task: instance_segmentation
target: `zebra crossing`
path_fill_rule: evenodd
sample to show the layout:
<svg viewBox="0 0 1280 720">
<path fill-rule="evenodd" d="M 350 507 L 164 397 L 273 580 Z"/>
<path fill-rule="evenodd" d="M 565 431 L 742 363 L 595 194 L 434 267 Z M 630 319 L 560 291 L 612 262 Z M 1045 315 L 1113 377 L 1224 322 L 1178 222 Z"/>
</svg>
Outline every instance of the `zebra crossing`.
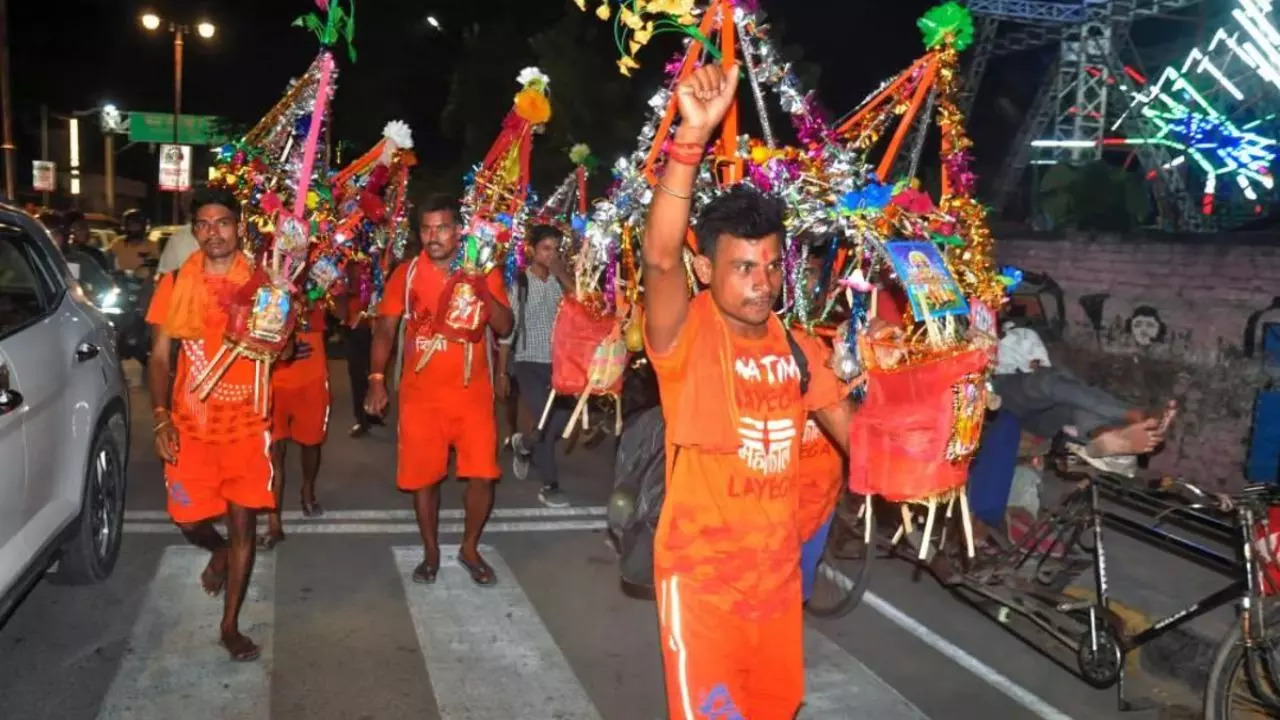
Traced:
<svg viewBox="0 0 1280 720">
<path fill-rule="evenodd" d="M 586 688 L 498 548 L 483 545 L 482 552 L 502 580 L 494 587 L 476 587 L 456 561 L 457 545 L 442 547 L 442 567 L 435 585 L 415 585 L 408 576 L 421 558 L 420 545 L 383 547 L 399 577 L 419 654 L 441 720 L 506 720 L 510 718 L 573 720 L 605 720 L 592 696 L 608 688 Z M 98 720 L 220 720 L 224 719 L 279 720 L 287 714 L 273 716 L 271 697 L 274 665 L 289 648 L 275 646 L 277 556 L 260 552 L 242 615 L 242 630 L 263 647 L 259 662 L 231 663 L 215 641 L 221 605 L 205 596 L 196 579 L 207 561 L 207 554 L 189 546 L 171 545 L 164 548 L 127 641 L 126 650 L 97 714 Z M 927 717 L 853 656 L 817 631 L 806 630 L 808 696 L 801 717 L 807 720 L 871 717 L 887 720 L 919 720 Z M 661 700 L 655 697 L 653 709 L 635 718 L 661 717 Z"/>
</svg>

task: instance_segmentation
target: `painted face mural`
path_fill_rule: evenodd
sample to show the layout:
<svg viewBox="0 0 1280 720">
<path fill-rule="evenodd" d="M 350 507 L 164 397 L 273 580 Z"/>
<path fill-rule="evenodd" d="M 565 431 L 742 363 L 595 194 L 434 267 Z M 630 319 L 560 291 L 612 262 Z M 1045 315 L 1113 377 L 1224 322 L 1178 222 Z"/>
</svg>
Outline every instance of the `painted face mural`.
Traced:
<svg viewBox="0 0 1280 720">
<path fill-rule="evenodd" d="M 1135 308 L 1126 325 L 1136 345 L 1146 347 L 1156 343 L 1164 342 L 1167 331 L 1167 326 L 1160 317 L 1157 310 L 1149 306 L 1142 306 Z"/>
</svg>

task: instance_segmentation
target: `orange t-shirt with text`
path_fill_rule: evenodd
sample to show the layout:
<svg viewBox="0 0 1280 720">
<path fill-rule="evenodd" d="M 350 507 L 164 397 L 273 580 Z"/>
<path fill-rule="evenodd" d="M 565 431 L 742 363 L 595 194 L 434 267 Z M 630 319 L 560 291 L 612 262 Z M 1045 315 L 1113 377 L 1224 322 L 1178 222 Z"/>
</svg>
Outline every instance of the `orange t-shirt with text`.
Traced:
<svg viewBox="0 0 1280 720">
<path fill-rule="evenodd" d="M 842 485 L 846 463 L 842 454 L 814 419 L 810 417 L 806 420 L 801 442 L 799 466 L 800 481 L 798 525 L 801 539 L 806 540 L 814 535 L 829 516 Z M 823 340 L 802 332 L 795 332 L 794 337 L 812 363 L 817 363 L 824 369 L 830 365 L 832 352 Z"/>
<path fill-rule="evenodd" d="M 382 300 L 378 307 L 378 315 L 382 317 L 405 317 L 404 362 L 401 384 L 401 394 L 419 404 L 451 405 L 457 402 L 477 402 L 482 404 L 482 409 L 491 411 L 493 391 L 489 373 L 490 361 L 483 342 L 475 344 L 471 351 L 470 383 L 464 386 L 466 355 L 464 344 L 451 342 L 436 350 L 420 372 L 415 372 L 419 359 L 435 335 L 433 321 L 440 309 L 441 296 L 451 275 L 423 254 L 415 260 L 403 263 L 394 271 L 386 283 Z M 500 273 L 495 269 L 486 275 L 485 284 L 490 295 L 502 305 L 509 308 L 510 304 Z"/>
<path fill-rule="evenodd" d="M 801 542 L 797 521 L 800 501 L 799 456 L 801 433 L 808 412 L 831 405 L 840 399 L 840 383 L 818 358 L 807 357 L 811 376 L 808 395 L 801 396 L 799 367 L 785 338 L 772 335 L 757 339 L 730 336 L 733 397 L 738 410 L 739 451 L 735 454 L 717 454 L 691 447 L 674 447 L 668 425 L 667 453 L 671 468 L 655 541 L 655 573 L 658 577 L 675 575 L 713 605 L 747 619 L 769 618 L 800 602 L 799 557 Z M 659 383 L 666 418 L 677 418 L 690 363 L 719 363 L 719 357 L 691 357 L 693 339 L 703 333 L 721 333 L 712 303 L 694 304 L 674 345 L 664 353 L 647 350 Z M 706 413 L 726 413 L 726 408 L 708 407 Z"/>
<path fill-rule="evenodd" d="M 303 325 L 299 326 L 295 334 L 296 340 L 307 343 L 311 349 L 311 354 L 306 358 L 290 362 L 277 364 L 272 375 L 272 384 L 279 387 L 296 388 L 323 383 L 328 377 L 328 369 L 325 348 L 325 312 L 322 306 L 317 305 L 308 312 Z"/>
<path fill-rule="evenodd" d="M 254 409 L 254 392 L 255 370 L 253 361 L 238 357 L 223 375 L 207 398 L 202 401 L 190 387 L 222 347 L 228 316 L 222 301 L 238 288 L 221 276 L 202 274 L 201 281 L 207 297 L 203 336 L 197 340 L 183 340 L 177 356 L 171 406 L 171 417 L 181 436 L 210 444 L 228 444 L 259 436 L 267 430 L 268 420 Z M 169 273 L 161 279 L 153 295 L 146 319 L 149 324 L 163 325 L 167 317 L 174 288 L 174 273 Z"/>
</svg>

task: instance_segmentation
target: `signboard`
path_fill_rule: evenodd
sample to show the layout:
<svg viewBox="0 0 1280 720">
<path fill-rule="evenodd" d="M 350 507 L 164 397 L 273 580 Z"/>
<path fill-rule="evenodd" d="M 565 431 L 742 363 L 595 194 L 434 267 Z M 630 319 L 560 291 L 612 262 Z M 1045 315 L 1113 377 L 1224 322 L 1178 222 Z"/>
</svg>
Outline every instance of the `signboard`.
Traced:
<svg viewBox="0 0 1280 720">
<path fill-rule="evenodd" d="M 47 161 L 38 160 L 33 162 L 33 189 L 37 191 L 46 192 L 51 192 L 56 191 L 56 167 L 55 163 Z"/>
<path fill-rule="evenodd" d="M 183 192 L 191 189 L 192 159 L 192 150 L 190 146 L 182 145 L 162 144 L 160 154 L 159 181 L 159 190 L 166 192 Z"/>
<path fill-rule="evenodd" d="M 130 112 L 128 126 L 130 142 L 155 143 L 172 143 L 174 139 L 173 114 L 165 113 L 152 113 Z M 230 141 L 219 130 L 223 120 L 214 116 L 181 115 L 178 129 L 179 142 L 183 144 L 196 145 L 217 145 Z"/>
</svg>

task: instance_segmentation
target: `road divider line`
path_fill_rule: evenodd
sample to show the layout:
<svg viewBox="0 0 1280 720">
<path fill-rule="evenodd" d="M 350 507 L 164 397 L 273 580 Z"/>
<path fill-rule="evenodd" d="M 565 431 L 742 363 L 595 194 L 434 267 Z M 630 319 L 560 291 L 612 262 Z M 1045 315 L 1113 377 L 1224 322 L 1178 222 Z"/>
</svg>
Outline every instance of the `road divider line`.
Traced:
<svg viewBox="0 0 1280 720">
<path fill-rule="evenodd" d="M 418 534 L 418 526 L 414 523 L 386 523 L 310 522 L 284 526 L 287 535 L 367 534 L 373 535 Z M 568 532 L 604 530 L 607 526 L 605 519 L 593 520 L 567 520 L 512 522 L 490 522 L 485 526 L 484 533 Z M 178 528 L 167 522 L 125 522 L 124 529 L 125 534 L 179 534 Z M 441 523 L 438 531 L 443 534 L 462 534 L 465 526 L 461 522 Z"/>
<path fill-rule="evenodd" d="M 270 678 L 273 664 L 275 557 L 264 552 L 258 555 L 240 619 L 242 631 L 260 645 L 263 654 L 257 662 L 233 663 L 218 642 L 223 600 L 205 595 L 198 580 L 209 559 L 209 553 L 192 547 L 173 546 L 165 549 L 139 615 L 131 631 L 122 660 L 97 716 L 98 720 L 226 720 L 271 720 Z"/>
<path fill-rule="evenodd" d="M 1070 716 L 1055 708 L 1049 703 L 935 632 L 873 592 L 866 592 L 862 601 L 887 619 L 944 655 L 1043 720 L 1073 720 Z"/>
<path fill-rule="evenodd" d="M 928 716 L 907 700 L 895 689 L 840 646 L 815 630 L 807 629 L 805 633 L 805 673 L 806 695 L 798 720 L 826 720 L 847 715 L 851 708 L 857 708 L 859 716 L 881 720 L 928 720 Z"/>
<path fill-rule="evenodd" d="M 338 510 L 326 511 L 321 517 L 307 518 L 299 511 L 285 511 L 282 515 L 285 522 L 306 522 L 311 523 L 333 521 L 406 521 L 415 519 L 413 509 L 398 509 L 394 510 Z M 603 506 L 554 508 L 539 507 L 517 508 L 498 508 L 493 511 L 491 517 L 499 519 L 526 519 L 600 517 L 606 516 L 607 508 Z M 166 521 L 170 519 L 168 513 L 162 510 L 126 510 L 125 521 Z M 462 509 L 444 509 L 439 512 L 441 520 L 462 520 L 465 515 Z"/>
<path fill-rule="evenodd" d="M 441 565 L 436 583 L 428 585 L 413 584 L 410 575 L 423 558 L 420 547 L 397 547 L 392 549 L 421 651 L 437 702 L 440 720 L 500 720 L 532 716 L 570 720 L 598 720 L 602 718 L 509 567 L 495 548 L 481 545 L 480 551 L 498 576 L 496 586 L 477 587 L 457 561 L 458 545 L 441 546 Z"/>
</svg>

